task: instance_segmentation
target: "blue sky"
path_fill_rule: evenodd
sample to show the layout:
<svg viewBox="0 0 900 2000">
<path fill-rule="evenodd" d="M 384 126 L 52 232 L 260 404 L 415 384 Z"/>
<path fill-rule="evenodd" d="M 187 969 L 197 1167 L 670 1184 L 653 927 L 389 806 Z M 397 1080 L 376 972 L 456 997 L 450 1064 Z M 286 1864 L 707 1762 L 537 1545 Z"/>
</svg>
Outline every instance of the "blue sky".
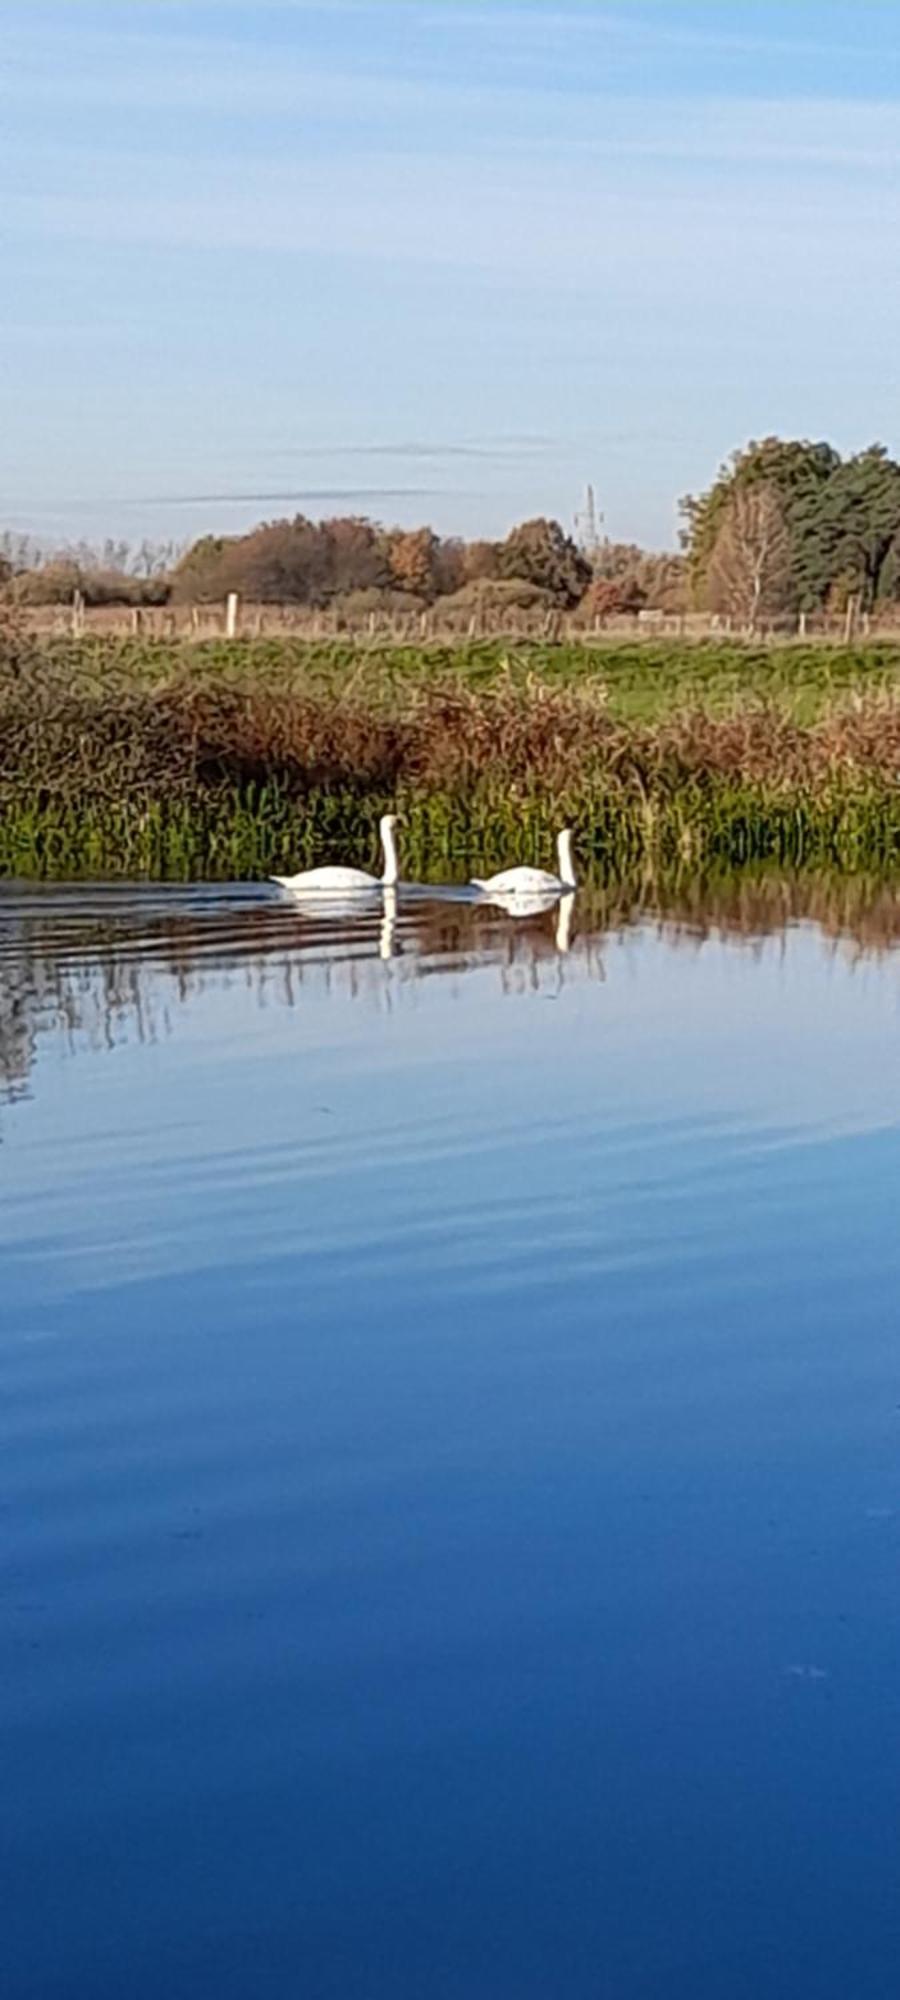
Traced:
<svg viewBox="0 0 900 2000">
<path fill-rule="evenodd" d="M 0 134 L 5 311 L 0 336 L 2 435 L 0 523 L 46 534 L 192 535 L 293 511 L 363 511 L 386 520 L 492 534 L 536 510 L 570 521 L 590 477 L 611 535 L 663 545 L 675 538 L 677 494 L 705 484 L 731 446 L 768 431 L 829 437 L 846 449 L 880 438 L 900 450 L 900 0 L 706 0 L 439 0 L 119 1 L 0 0 Z"/>
</svg>

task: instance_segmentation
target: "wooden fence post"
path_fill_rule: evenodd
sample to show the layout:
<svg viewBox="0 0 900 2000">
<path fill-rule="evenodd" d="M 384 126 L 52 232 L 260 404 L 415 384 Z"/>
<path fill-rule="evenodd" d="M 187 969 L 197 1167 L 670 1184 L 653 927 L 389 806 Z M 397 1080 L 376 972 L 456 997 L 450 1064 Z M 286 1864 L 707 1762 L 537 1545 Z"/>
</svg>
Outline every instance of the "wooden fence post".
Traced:
<svg viewBox="0 0 900 2000">
<path fill-rule="evenodd" d="M 225 637 L 230 640 L 236 638 L 238 626 L 239 597 L 237 592 L 230 592 L 226 598 L 225 619 Z"/>
</svg>

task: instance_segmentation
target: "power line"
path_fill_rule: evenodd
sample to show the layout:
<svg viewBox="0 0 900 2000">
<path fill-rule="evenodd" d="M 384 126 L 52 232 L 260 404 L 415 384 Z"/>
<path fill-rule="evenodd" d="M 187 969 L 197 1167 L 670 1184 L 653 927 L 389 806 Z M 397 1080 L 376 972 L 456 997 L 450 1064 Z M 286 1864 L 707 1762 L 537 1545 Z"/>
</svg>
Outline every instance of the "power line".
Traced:
<svg viewBox="0 0 900 2000">
<path fill-rule="evenodd" d="M 575 520 L 576 537 L 582 550 L 589 560 L 594 560 L 598 554 L 601 546 L 601 537 L 600 530 L 604 523 L 605 517 L 597 512 L 595 492 L 593 485 L 589 483 L 586 489 L 585 506 L 582 512 L 576 513 Z"/>
</svg>

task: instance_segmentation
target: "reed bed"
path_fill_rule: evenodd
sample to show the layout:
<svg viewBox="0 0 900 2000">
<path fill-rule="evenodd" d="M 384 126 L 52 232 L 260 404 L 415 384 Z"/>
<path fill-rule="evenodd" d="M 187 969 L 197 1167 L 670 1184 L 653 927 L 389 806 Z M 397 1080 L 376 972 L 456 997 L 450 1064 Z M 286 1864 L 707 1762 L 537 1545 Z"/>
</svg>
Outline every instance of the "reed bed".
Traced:
<svg viewBox="0 0 900 2000">
<path fill-rule="evenodd" d="M 389 804 L 402 812 L 406 872 L 464 874 L 474 861 L 546 855 L 548 840 L 563 818 L 575 825 L 584 857 L 759 860 L 889 866 L 900 859 L 900 669 L 889 647 L 827 661 L 790 648 L 792 666 L 768 652 L 755 666 L 740 649 L 662 648 L 655 667 L 641 649 L 642 699 L 632 685 L 635 663 L 585 648 L 533 649 L 513 656 L 485 646 L 448 660 L 439 648 L 374 656 L 358 649 L 262 644 L 183 649 L 159 644 L 42 644 L 9 633 L 0 649 L 0 871 L 11 874 L 257 877 L 289 865 L 309 865 L 333 852 L 370 861 L 378 816 Z"/>
</svg>

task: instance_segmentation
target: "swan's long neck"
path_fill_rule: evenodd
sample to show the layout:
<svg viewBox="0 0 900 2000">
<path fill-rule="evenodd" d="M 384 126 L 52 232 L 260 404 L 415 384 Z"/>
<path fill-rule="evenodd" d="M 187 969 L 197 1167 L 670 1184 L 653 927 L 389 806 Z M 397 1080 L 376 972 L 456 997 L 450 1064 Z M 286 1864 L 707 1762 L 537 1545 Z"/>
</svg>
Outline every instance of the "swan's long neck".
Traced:
<svg viewBox="0 0 900 2000">
<path fill-rule="evenodd" d="M 383 822 L 381 828 L 381 835 L 384 858 L 384 866 L 382 878 L 383 885 L 389 887 L 395 886 L 398 880 L 398 863 L 397 852 L 393 827 L 388 822 Z"/>
<path fill-rule="evenodd" d="M 575 888 L 574 864 L 572 854 L 572 836 L 570 830 L 564 830 L 558 837 L 558 863 L 560 880 L 568 888 Z"/>
</svg>

